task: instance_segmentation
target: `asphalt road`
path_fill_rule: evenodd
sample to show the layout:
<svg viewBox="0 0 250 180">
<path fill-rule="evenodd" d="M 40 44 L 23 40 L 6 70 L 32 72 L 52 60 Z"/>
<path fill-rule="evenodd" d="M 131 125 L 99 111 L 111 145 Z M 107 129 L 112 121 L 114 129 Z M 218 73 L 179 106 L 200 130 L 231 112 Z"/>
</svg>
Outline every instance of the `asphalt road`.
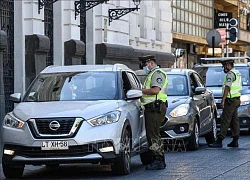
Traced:
<svg viewBox="0 0 250 180">
<path fill-rule="evenodd" d="M 58 179 L 62 180 L 71 179 L 138 179 L 143 179 L 182 180 L 212 180 L 210 179 L 221 180 L 227 179 L 234 180 L 250 180 L 250 136 L 245 134 L 241 136 L 239 141 L 240 147 L 238 148 L 227 148 L 226 145 L 232 140 L 228 136 L 223 142 L 224 148 L 215 149 L 209 148 L 206 144 L 204 138 L 201 138 L 201 146 L 199 150 L 195 151 L 183 151 L 175 152 L 177 151 L 166 152 L 166 160 L 167 166 L 165 170 L 150 171 L 146 171 L 140 161 L 139 156 L 133 157 L 132 160 L 132 170 L 130 175 L 124 176 L 118 176 L 112 175 L 110 168 L 107 166 L 84 164 L 62 165 L 59 167 L 54 169 L 43 166 L 26 166 L 22 180 L 23 179 L 41 179 L 39 180 Z M 1 167 L 0 174 L 0 178 L 5 179 Z"/>
</svg>

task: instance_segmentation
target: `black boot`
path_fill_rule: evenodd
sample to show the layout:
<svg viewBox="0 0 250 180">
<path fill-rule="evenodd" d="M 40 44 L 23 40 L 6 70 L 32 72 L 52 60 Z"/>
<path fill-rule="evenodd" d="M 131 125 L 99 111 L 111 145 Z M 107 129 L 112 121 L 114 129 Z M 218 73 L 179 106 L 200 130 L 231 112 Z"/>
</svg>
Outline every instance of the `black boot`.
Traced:
<svg viewBox="0 0 250 180">
<path fill-rule="evenodd" d="M 239 146 L 238 143 L 238 139 L 240 138 L 236 137 L 233 137 L 233 138 L 232 142 L 227 145 L 227 147 L 238 147 Z"/>
<path fill-rule="evenodd" d="M 221 138 L 217 138 L 217 140 L 212 144 L 207 145 L 212 148 L 222 148 L 222 139 Z"/>
<path fill-rule="evenodd" d="M 163 154 L 162 159 L 162 160 L 164 164 L 164 169 L 166 167 L 165 154 Z"/>
<path fill-rule="evenodd" d="M 144 169 L 149 170 L 158 170 L 165 169 L 165 166 L 166 168 L 164 161 L 163 163 L 163 158 L 161 156 L 158 156 L 154 157 L 154 159 L 152 163 L 145 167 L 147 168 Z"/>
</svg>

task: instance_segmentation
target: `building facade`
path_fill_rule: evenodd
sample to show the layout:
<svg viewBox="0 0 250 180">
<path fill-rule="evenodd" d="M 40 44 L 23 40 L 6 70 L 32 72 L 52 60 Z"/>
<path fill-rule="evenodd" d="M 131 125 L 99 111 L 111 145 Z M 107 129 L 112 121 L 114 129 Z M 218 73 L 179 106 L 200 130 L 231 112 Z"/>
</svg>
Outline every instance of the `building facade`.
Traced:
<svg viewBox="0 0 250 180">
<path fill-rule="evenodd" d="M 218 12 L 232 14 L 232 18 L 238 19 L 238 39 L 237 43 L 229 43 L 229 48 L 232 48 L 232 53 L 229 53 L 229 56 L 243 56 L 248 54 L 249 38 L 250 32 L 248 28 L 249 22 L 248 14 L 250 5 L 248 0 L 213 0 L 209 1 L 205 0 L 172 0 L 173 26 L 172 30 L 173 36 L 172 52 L 176 49 L 184 49 L 185 53 L 182 57 L 177 59 L 177 67 L 186 68 L 192 68 L 194 64 L 198 63 L 201 57 L 208 57 L 212 56 L 211 49 L 207 42 L 206 37 L 207 33 L 211 30 L 215 28 L 216 20 L 215 16 Z M 221 53 L 215 54 L 215 56 L 225 56 L 225 47 L 221 43 L 218 47 Z"/>
<path fill-rule="evenodd" d="M 39 72 L 47 66 L 52 65 L 93 64 L 122 63 L 127 65 L 133 69 L 138 69 L 139 65 L 138 56 L 150 54 L 154 54 L 160 65 L 164 67 L 170 67 L 174 62 L 174 57 L 171 50 L 172 38 L 172 23 L 171 0 L 153 1 L 141 1 L 138 6 L 140 9 L 129 13 L 116 20 L 112 20 L 109 11 L 111 9 L 115 9 L 120 12 L 121 8 L 135 8 L 136 4 L 132 1 L 113 0 L 105 1 L 87 1 L 81 0 L 77 1 L 65 0 L 24 0 L 20 1 L 8 0 L 0 0 L 0 22 L 1 32 L 7 33 L 8 43 L 8 47 L 3 51 L 4 57 L 2 58 L 4 66 L 2 75 L 4 80 L 4 92 L 7 112 L 13 108 L 13 104 L 9 100 L 9 95 L 14 92 L 19 92 L 24 93 L 32 81 Z M 94 2 L 95 7 L 91 7 Z"/>
</svg>

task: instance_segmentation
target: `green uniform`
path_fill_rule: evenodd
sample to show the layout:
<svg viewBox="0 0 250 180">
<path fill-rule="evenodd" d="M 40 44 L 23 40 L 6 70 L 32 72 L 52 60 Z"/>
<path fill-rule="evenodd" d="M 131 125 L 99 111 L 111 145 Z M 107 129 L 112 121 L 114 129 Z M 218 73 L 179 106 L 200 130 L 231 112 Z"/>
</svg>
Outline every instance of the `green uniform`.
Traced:
<svg viewBox="0 0 250 180">
<path fill-rule="evenodd" d="M 148 88 L 155 87 L 159 87 L 162 89 L 161 90 L 157 96 L 155 95 L 143 95 L 142 102 L 142 103 L 145 107 L 145 121 L 147 138 L 149 146 L 149 149 L 152 156 L 163 156 L 164 154 L 164 150 L 160 134 L 160 127 L 165 118 L 166 108 L 166 101 L 167 97 L 166 92 L 166 87 L 168 82 L 166 73 L 157 66 L 157 67 L 151 70 L 144 83 L 143 88 L 150 89 Z M 159 106 L 160 111 L 158 111 L 156 107 L 154 105 L 156 98 L 161 102 Z"/>
<path fill-rule="evenodd" d="M 238 114 L 238 108 L 240 105 L 240 97 L 241 95 L 240 90 L 242 89 L 241 80 L 241 75 L 239 71 L 234 69 L 232 69 L 226 74 L 224 80 L 223 89 L 224 91 L 225 86 L 229 86 L 230 90 L 225 101 L 224 106 L 224 107 L 221 118 L 221 127 L 220 132 L 217 136 L 221 139 L 225 139 L 229 126 L 231 129 L 233 138 L 234 137 L 239 137 L 240 129 Z"/>
</svg>

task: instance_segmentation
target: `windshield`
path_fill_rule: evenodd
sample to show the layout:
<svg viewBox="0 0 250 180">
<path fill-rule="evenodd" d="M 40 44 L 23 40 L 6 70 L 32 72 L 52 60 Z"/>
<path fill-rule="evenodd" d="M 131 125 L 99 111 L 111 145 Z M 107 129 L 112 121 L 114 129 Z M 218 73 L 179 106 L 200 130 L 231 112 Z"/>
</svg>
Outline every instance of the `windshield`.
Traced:
<svg viewBox="0 0 250 180">
<path fill-rule="evenodd" d="M 76 72 L 49 74 L 41 74 L 35 81 L 29 89 L 25 96 L 24 101 L 40 102 L 55 101 L 70 101 L 93 100 L 110 100 L 117 99 L 118 94 L 116 80 L 118 75 L 114 72 L 99 72 L 93 71 L 95 72 Z"/>
<path fill-rule="evenodd" d="M 172 74 L 168 74 L 168 81 L 167 92 L 168 96 L 187 96 L 188 94 L 188 89 L 187 80 L 186 76 L 182 75 L 175 74 L 177 75 Z"/>
<path fill-rule="evenodd" d="M 223 68 L 221 67 L 209 67 L 206 74 L 206 86 L 209 87 L 219 87 L 223 85 L 225 73 L 223 72 Z M 236 65 L 235 69 L 239 70 L 241 74 L 242 80 L 242 85 L 249 85 L 249 69 L 245 67 L 237 67 Z"/>
</svg>

